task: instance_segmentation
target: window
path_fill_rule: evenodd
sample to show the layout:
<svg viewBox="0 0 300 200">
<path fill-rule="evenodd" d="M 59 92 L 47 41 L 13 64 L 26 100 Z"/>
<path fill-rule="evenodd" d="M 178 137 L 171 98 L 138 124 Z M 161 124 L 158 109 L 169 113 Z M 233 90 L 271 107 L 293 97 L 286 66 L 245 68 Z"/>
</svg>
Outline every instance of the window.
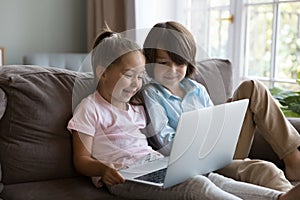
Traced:
<svg viewBox="0 0 300 200">
<path fill-rule="evenodd" d="M 250 0 L 245 5 L 246 16 L 245 47 L 245 66 L 243 76 L 260 79 L 269 87 L 277 86 L 290 89 L 294 89 L 297 87 L 295 79 L 296 80 L 300 71 L 300 1 L 294 1 L 280 0 L 276 1 L 268 0 Z"/>
<path fill-rule="evenodd" d="M 289 89 L 297 89 L 296 80 L 300 71 L 300 0 L 220 0 L 185 0 L 184 9 L 185 14 L 183 22 L 194 34 L 198 43 L 210 57 L 223 57 L 228 58 L 233 62 L 239 80 L 250 78 L 258 79 L 262 81 L 269 87 L 277 86 Z"/>
<path fill-rule="evenodd" d="M 179 15 L 181 16 L 180 21 L 192 32 L 195 37 L 198 47 L 198 48 L 208 55 L 206 57 L 215 58 L 229 58 L 235 67 L 233 81 L 235 86 L 240 82 L 239 61 L 240 56 L 235 55 L 239 47 L 236 41 L 240 41 L 240 34 L 236 33 L 240 31 L 235 31 L 233 24 L 237 24 L 241 20 L 237 20 L 233 16 L 235 4 L 241 4 L 242 1 L 228 0 L 186 0 L 182 1 L 178 0 L 182 5 L 180 6 L 184 8 L 184 14 Z M 199 60 L 205 57 L 202 52 L 197 58 Z"/>
<path fill-rule="evenodd" d="M 182 21 L 186 26 L 194 35 L 197 42 L 198 47 L 200 47 L 206 52 L 209 57 L 227 57 L 227 47 L 228 43 L 229 27 L 231 23 L 230 6 L 230 0 L 213 0 L 209 1 L 203 0 L 186 0 L 184 5 L 185 9 L 185 20 Z"/>
</svg>

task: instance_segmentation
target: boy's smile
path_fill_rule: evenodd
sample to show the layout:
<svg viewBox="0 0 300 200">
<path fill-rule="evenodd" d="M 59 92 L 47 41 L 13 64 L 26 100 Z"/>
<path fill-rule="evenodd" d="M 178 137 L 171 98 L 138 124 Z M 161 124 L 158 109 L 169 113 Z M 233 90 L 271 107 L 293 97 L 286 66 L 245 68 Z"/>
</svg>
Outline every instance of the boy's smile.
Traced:
<svg viewBox="0 0 300 200">
<path fill-rule="evenodd" d="M 166 50 L 157 49 L 157 54 L 156 63 L 154 67 L 154 79 L 165 87 L 172 91 L 172 88 L 177 87 L 178 87 L 180 82 L 184 79 L 186 74 L 187 66 L 186 64 L 179 65 L 172 61 L 168 54 Z"/>
</svg>

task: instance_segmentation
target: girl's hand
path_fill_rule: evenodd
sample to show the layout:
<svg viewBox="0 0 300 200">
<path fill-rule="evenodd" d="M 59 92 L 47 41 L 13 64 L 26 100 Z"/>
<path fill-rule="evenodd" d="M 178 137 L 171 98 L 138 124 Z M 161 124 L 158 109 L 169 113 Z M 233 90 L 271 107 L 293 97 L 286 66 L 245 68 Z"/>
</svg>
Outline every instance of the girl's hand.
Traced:
<svg viewBox="0 0 300 200">
<path fill-rule="evenodd" d="M 232 102 L 232 97 L 231 97 L 227 99 L 227 102 Z"/>
<path fill-rule="evenodd" d="M 108 186 L 112 186 L 116 184 L 124 183 L 125 181 L 125 180 L 117 170 L 113 168 L 107 166 L 103 173 L 102 177 L 102 181 Z"/>
</svg>

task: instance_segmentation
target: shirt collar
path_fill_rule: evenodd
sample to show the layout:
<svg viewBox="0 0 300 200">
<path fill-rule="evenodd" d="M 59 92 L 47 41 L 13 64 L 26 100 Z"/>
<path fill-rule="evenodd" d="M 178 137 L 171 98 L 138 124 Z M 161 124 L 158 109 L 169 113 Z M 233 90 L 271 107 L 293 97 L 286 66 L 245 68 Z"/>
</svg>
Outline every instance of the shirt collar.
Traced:
<svg viewBox="0 0 300 200">
<path fill-rule="evenodd" d="M 180 86 L 186 91 L 186 95 L 187 94 L 191 92 L 197 88 L 197 87 L 194 81 L 193 81 L 189 78 L 185 78 L 180 82 Z M 168 90 L 159 83 L 153 79 L 151 79 L 150 83 L 156 86 L 162 93 L 165 97 L 166 98 L 180 98 L 174 95 Z"/>
</svg>

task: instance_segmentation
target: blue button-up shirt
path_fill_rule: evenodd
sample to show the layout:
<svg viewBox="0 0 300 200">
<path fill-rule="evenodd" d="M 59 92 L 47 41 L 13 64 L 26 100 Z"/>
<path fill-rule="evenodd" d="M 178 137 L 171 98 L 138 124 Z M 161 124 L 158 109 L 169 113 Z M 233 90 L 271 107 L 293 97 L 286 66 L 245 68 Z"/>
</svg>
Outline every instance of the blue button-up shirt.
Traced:
<svg viewBox="0 0 300 200">
<path fill-rule="evenodd" d="M 184 112 L 202 108 L 212 106 L 213 104 L 204 86 L 197 82 L 188 78 L 183 79 L 179 85 L 185 90 L 185 95 L 183 99 L 179 97 L 172 94 L 169 90 L 165 88 L 161 85 L 153 81 L 147 84 L 142 91 L 148 115 L 149 115 L 149 122 L 147 126 L 147 136 L 151 145 L 165 155 L 169 155 L 172 144 L 173 139 L 175 135 L 180 115 Z"/>
</svg>

